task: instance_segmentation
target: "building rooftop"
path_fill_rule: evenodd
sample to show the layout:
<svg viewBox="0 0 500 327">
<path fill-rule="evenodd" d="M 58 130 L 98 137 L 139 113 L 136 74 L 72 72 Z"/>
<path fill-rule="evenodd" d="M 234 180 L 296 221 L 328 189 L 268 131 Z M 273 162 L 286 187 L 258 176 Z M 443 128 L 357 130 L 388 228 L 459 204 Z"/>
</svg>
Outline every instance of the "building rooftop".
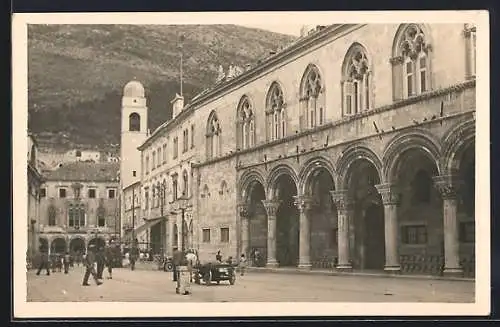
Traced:
<svg viewBox="0 0 500 327">
<path fill-rule="evenodd" d="M 47 181 L 75 181 L 98 182 L 119 182 L 119 163 L 111 162 L 102 163 L 86 162 L 72 162 L 61 165 L 63 166 L 53 171 L 43 173 Z"/>
</svg>

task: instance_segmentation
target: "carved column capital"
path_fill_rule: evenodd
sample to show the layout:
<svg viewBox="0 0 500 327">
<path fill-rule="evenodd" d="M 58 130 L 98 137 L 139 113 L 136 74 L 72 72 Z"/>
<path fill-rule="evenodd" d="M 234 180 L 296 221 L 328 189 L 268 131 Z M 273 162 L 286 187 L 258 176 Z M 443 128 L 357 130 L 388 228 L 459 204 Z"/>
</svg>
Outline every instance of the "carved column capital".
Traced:
<svg viewBox="0 0 500 327">
<path fill-rule="evenodd" d="M 306 196 L 302 196 L 296 195 L 298 196 L 294 196 L 294 204 L 300 212 L 304 212 L 311 209 L 313 205 L 313 199 L 310 197 Z"/>
<path fill-rule="evenodd" d="M 239 203 L 237 206 L 238 212 L 240 217 L 243 218 L 248 218 L 249 216 L 249 205 L 246 203 Z"/>
<path fill-rule="evenodd" d="M 390 58 L 389 62 L 393 65 L 398 65 L 403 63 L 404 59 L 402 56 L 395 56 L 397 57 Z"/>
<path fill-rule="evenodd" d="M 348 194 L 348 190 L 336 190 L 334 191 L 330 191 L 330 194 L 335 205 L 338 211 L 345 211 L 351 209 L 354 203 L 352 199 Z"/>
<path fill-rule="evenodd" d="M 383 204 L 386 205 L 398 205 L 400 202 L 401 198 L 401 194 L 399 189 L 396 184 L 384 183 L 386 184 L 381 184 L 375 185 L 376 188 L 378 192 L 381 196 Z"/>
<path fill-rule="evenodd" d="M 439 192 L 441 196 L 444 200 L 449 200 L 456 199 L 463 183 L 463 181 L 459 180 L 456 175 L 442 175 L 433 177 L 434 184 L 436 188 Z"/>
<path fill-rule="evenodd" d="M 281 202 L 280 200 L 262 200 L 263 205 L 266 211 L 268 218 L 268 219 L 272 219 L 276 217 L 277 211 L 279 206 Z"/>
</svg>

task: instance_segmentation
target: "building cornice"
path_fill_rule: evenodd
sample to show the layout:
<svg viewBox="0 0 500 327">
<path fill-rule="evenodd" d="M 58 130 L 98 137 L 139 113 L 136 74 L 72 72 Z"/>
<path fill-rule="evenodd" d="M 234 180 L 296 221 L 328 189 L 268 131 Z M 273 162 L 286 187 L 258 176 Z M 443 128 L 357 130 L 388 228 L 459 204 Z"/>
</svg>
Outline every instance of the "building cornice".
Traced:
<svg viewBox="0 0 500 327">
<path fill-rule="evenodd" d="M 254 147 L 234 152 L 227 155 L 207 160 L 200 163 L 193 163 L 192 168 L 201 168 L 204 166 L 229 159 L 233 157 L 252 152 L 265 148 L 299 139 L 308 135 L 314 134 L 320 131 L 336 127 L 366 117 L 378 114 L 379 113 L 395 109 L 438 97 L 443 95 L 461 91 L 465 89 L 475 88 L 476 83 L 475 79 L 473 79 L 441 89 L 431 91 L 421 94 L 370 110 L 362 112 L 358 114 L 344 117 L 334 122 L 330 122 L 312 129 L 306 130 L 296 134 L 288 136 L 284 138 L 266 143 L 262 143 Z"/>
<path fill-rule="evenodd" d="M 265 71 L 297 54 L 305 51 L 328 38 L 348 30 L 353 27 L 363 25 L 355 24 L 335 24 L 326 27 L 305 37 L 299 39 L 288 47 L 277 53 L 265 59 L 259 64 L 252 68 L 229 80 L 225 80 L 207 91 L 203 91 L 196 96 L 193 100 L 185 106 L 179 115 L 159 126 L 137 149 L 142 151 L 149 145 L 164 131 L 168 131 L 170 127 L 175 125 L 195 110 L 201 107 L 215 98 L 229 91 L 234 88 L 239 87 L 257 77 Z"/>
</svg>

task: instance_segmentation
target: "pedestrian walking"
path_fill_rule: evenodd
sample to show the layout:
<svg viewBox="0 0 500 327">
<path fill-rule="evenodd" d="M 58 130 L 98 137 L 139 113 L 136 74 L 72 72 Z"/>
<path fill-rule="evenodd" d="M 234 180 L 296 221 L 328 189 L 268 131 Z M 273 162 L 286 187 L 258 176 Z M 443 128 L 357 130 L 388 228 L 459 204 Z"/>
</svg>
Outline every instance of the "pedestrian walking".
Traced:
<svg viewBox="0 0 500 327">
<path fill-rule="evenodd" d="M 135 270 L 135 266 L 136 260 L 137 260 L 139 255 L 138 254 L 138 248 L 135 246 L 133 246 L 130 251 L 129 257 L 131 270 L 133 271 Z"/>
<path fill-rule="evenodd" d="M 85 262 L 86 269 L 82 285 L 85 286 L 89 286 L 91 285 L 87 282 L 91 274 L 94 280 L 97 285 L 101 285 L 102 283 L 97 277 L 96 270 L 95 272 L 94 264 L 96 263 L 95 250 L 95 245 L 91 245 L 89 246 L 89 250 L 87 253 L 85 257 Z"/>
<path fill-rule="evenodd" d="M 50 274 L 50 264 L 49 259 L 48 248 L 42 245 L 41 244 L 39 249 L 40 253 L 40 261 L 38 267 L 38 269 L 36 275 L 40 275 L 42 269 L 45 269 L 46 271 L 46 275 L 49 276 Z"/>
<path fill-rule="evenodd" d="M 68 251 L 67 251 L 63 258 L 64 273 L 67 274 L 69 273 L 69 268 L 71 261 L 71 257 Z"/>
<path fill-rule="evenodd" d="M 112 279 L 112 270 L 114 262 L 114 252 L 115 250 L 114 245 L 112 240 L 110 240 L 110 242 L 109 246 L 106 247 L 105 252 L 105 257 L 108 273 L 108 279 Z"/>
<path fill-rule="evenodd" d="M 175 250 L 174 248 L 173 259 L 173 281 L 176 282 L 178 281 L 178 267 L 181 265 L 183 257 L 182 251 L 181 253 L 177 248 Z"/>
<path fill-rule="evenodd" d="M 222 262 L 222 256 L 220 250 L 218 250 L 218 252 L 216 254 L 216 261 L 218 262 Z"/>
<path fill-rule="evenodd" d="M 240 275 L 243 276 L 244 276 L 246 265 L 246 259 L 245 254 L 241 254 L 239 262 Z"/>
<path fill-rule="evenodd" d="M 101 246 L 99 246 L 96 255 L 96 259 L 97 275 L 98 279 L 102 280 L 103 278 L 103 273 L 105 265 L 105 257 L 104 248 Z"/>
</svg>

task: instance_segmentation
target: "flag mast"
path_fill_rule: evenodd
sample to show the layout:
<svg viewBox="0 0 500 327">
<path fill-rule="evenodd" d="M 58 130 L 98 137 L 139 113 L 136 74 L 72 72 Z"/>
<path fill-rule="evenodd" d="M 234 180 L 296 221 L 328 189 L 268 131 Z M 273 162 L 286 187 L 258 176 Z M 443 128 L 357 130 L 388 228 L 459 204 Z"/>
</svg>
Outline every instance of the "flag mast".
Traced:
<svg viewBox="0 0 500 327">
<path fill-rule="evenodd" d="M 181 35 L 180 38 L 180 42 L 179 46 L 180 52 L 180 96 L 183 96 L 183 46 L 182 42 L 184 41 L 184 35 Z"/>
</svg>

